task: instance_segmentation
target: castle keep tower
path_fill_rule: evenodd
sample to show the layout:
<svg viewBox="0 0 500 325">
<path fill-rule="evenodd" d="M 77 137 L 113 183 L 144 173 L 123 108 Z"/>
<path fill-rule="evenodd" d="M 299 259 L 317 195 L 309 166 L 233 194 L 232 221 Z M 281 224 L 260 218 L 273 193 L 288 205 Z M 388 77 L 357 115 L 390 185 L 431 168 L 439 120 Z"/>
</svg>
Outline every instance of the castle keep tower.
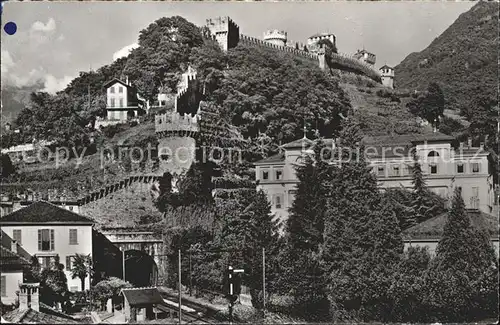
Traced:
<svg viewBox="0 0 500 325">
<path fill-rule="evenodd" d="M 376 57 L 375 54 L 369 52 L 364 49 L 363 50 L 359 50 L 354 54 L 354 58 L 371 66 L 373 66 L 374 65 L 376 61 Z"/>
<path fill-rule="evenodd" d="M 237 24 L 232 20 L 228 17 L 219 17 L 212 19 L 207 19 L 206 24 L 211 34 L 219 44 L 224 51 L 226 51 L 230 48 L 236 47 L 239 41 L 239 28 Z"/>
<path fill-rule="evenodd" d="M 264 41 L 273 44 L 280 46 L 286 46 L 287 40 L 287 32 L 283 31 L 275 30 L 269 30 L 264 33 Z"/>
<path fill-rule="evenodd" d="M 315 34 L 308 38 L 307 43 L 307 47 L 310 51 L 315 52 L 318 48 L 317 43 L 321 40 L 326 39 L 324 40 L 329 40 L 336 48 L 336 38 L 334 34 L 328 33 L 322 33 L 320 34 Z"/>
<path fill-rule="evenodd" d="M 387 65 L 383 65 L 379 70 L 381 74 L 381 80 L 383 85 L 389 88 L 393 89 L 394 87 L 394 85 L 393 85 L 395 73 L 393 68 Z"/>
</svg>

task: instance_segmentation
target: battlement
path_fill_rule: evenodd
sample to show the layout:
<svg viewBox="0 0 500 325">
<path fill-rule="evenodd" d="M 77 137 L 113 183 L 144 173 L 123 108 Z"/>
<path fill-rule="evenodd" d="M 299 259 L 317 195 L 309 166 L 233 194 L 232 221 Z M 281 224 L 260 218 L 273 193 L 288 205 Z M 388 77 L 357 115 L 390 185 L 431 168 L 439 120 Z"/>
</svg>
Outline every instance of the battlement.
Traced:
<svg viewBox="0 0 500 325">
<path fill-rule="evenodd" d="M 291 53 L 304 58 L 318 61 L 318 55 L 305 51 L 301 49 L 297 50 L 296 48 L 282 45 L 277 45 L 257 38 L 244 35 L 240 35 L 240 41 L 244 44 L 250 45 L 259 46 L 270 48 L 285 52 Z"/>
<path fill-rule="evenodd" d="M 212 30 L 216 32 L 218 31 L 221 32 L 227 31 L 226 30 L 228 26 L 232 26 L 238 28 L 240 27 L 229 17 L 227 16 L 221 16 L 214 18 L 206 19 L 206 25 L 212 32 Z"/>
<path fill-rule="evenodd" d="M 264 41 L 275 44 L 281 46 L 286 46 L 287 40 L 287 34 L 285 31 L 273 30 L 269 30 L 264 33 Z"/>
<path fill-rule="evenodd" d="M 321 40 L 325 39 L 330 41 L 334 46 L 336 43 L 336 38 L 334 34 L 330 33 L 320 33 L 322 34 L 317 34 L 313 35 L 308 38 L 307 43 L 308 47 L 313 45 Z"/>
<path fill-rule="evenodd" d="M 155 132 L 161 136 L 164 137 L 179 135 L 188 136 L 193 136 L 199 132 L 198 115 L 192 116 L 188 114 L 181 115 L 180 113 L 176 112 L 166 112 L 168 113 L 158 114 L 155 117 Z"/>
<path fill-rule="evenodd" d="M 374 65 L 376 61 L 376 57 L 375 54 L 369 52 L 363 49 L 364 50 L 359 50 L 354 54 L 354 58 L 356 58 L 356 59 L 364 62 L 370 65 Z"/>
</svg>

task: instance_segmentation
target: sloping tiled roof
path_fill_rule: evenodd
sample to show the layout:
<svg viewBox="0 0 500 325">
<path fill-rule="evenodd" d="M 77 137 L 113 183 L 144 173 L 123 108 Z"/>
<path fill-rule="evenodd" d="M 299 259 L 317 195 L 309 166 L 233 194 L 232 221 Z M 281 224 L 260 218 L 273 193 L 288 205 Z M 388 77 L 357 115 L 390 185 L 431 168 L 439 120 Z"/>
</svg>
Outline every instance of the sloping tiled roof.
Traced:
<svg viewBox="0 0 500 325">
<path fill-rule="evenodd" d="M 387 64 L 383 65 L 383 66 L 379 68 L 380 69 L 378 70 L 387 68 L 390 69 L 394 69 L 394 68 L 389 66 Z"/>
<path fill-rule="evenodd" d="M 265 163 L 272 163 L 283 162 L 285 161 L 285 157 L 284 153 L 280 153 L 263 159 L 256 162 L 256 164 Z"/>
<path fill-rule="evenodd" d="M 3 315 L 5 320 L 11 323 L 18 323 L 25 324 L 29 323 L 42 324 L 76 324 L 80 323 L 80 322 L 65 314 L 54 310 L 42 303 L 40 303 L 40 311 L 36 311 L 30 308 L 25 310 L 16 309 Z"/>
<path fill-rule="evenodd" d="M 104 88 L 108 88 L 106 87 L 110 85 L 110 84 L 118 82 L 128 88 L 133 88 L 132 86 L 125 84 L 127 83 L 123 81 L 118 79 L 119 78 L 115 78 L 107 82 L 103 85 Z"/>
<path fill-rule="evenodd" d="M 426 141 L 431 142 L 450 142 L 454 140 L 454 137 L 438 132 L 432 132 L 434 133 L 422 134 L 410 134 L 406 135 L 386 136 L 368 136 L 364 138 L 362 142 L 366 145 L 373 145 L 377 144 L 386 146 L 395 145 L 409 144 Z"/>
<path fill-rule="evenodd" d="M 29 224 L 34 223 L 38 224 L 41 223 L 81 223 L 90 225 L 94 223 L 91 219 L 44 201 L 39 201 L 7 215 L 0 219 L 0 224 L 17 223 Z"/>
<path fill-rule="evenodd" d="M 314 141 L 307 138 L 302 138 L 297 140 L 296 140 L 283 145 L 282 144 L 282 148 L 288 149 L 301 148 L 304 146 L 306 148 L 307 148 L 314 143 Z"/>
<path fill-rule="evenodd" d="M 407 239 L 439 239 L 441 236 L 447 220 L 447 213 L 444 213 L 414 226 L 408 229 L 403 232 L 403 237 Z M 499 220 L 495 216 L 478 211 L 468 211 L 468 212 L 472 225 L 480 229 L 485 230 L 493 237 L 498 237 L 499 231 Z"/>
<path fill-rule="evenodd" d="M 21 267 L 26 265 L 30 265 L 30 261 L 26 259 L 18 254 L 13 252 L 2 246 L 0 246 L 0 266 L 8 265 L 15 266 L 19 266 Z"/>
<path fill-rule="evenodd" d="M 164 303 L 163 299 L 160 293 L 157 288 L 134 288 L 130 289 L 122 289 L 121 293 L 125 296 L 125 298 L 131 306 L 143 305 L 162 304 Z"/>
</svg>

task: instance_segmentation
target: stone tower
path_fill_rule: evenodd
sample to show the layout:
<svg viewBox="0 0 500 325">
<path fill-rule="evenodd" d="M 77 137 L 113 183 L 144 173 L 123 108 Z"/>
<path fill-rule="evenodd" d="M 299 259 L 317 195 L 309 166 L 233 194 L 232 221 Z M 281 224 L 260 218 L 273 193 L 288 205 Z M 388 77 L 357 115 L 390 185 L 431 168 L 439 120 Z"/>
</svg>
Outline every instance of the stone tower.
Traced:
<svg viewBox="0 0 500 325">
<path fill-rule="evenodd" d="M 307 41 L 307 47 L 310 51 L 314 52 L 318 48 L 315 44 L 321 40 L 329 40 L 336 48 L 336 38 L 334 34 L 330 33 L 323 33 L 319 34 L 316 34 L 309 37 Z"/>
<path fill-rule="evenodd" d="M 264 34 L 263 38 L 266 42 L 280 46 L 286 46 L 287 40 L 287 32 L 283 31 L 275 30 L 269 30 L 264 33 Z"/>
<path fill-rule="evenodd" d="M 206 24 L 207 28 L 209 29 L 211 34 L 219 44 L 224 52 L 231 48 L 236 47 L 239 41 L 239 26 L 233 21 L 228 17 L 218 17 L 213 19 L 207 19 Z"/>
<path fill-rule="evenodd" d="M 394 72 L 394 68 L 391 67 L 387 65 L 383 65 L 379 70 L 381 74 L 381 80 L 383 85 L 389 88 L 393 89 L 394 87 L 394 78 L 395 74 Z"/>
<path fill-rule="evenodd" d="M 354 58 L 371 66 L 373 66 L 376 62 L 376 58 L 375 54 L 369 52 L 364 49 L 363 50 L 359 50 L 354 54 Z"/>
</svg>

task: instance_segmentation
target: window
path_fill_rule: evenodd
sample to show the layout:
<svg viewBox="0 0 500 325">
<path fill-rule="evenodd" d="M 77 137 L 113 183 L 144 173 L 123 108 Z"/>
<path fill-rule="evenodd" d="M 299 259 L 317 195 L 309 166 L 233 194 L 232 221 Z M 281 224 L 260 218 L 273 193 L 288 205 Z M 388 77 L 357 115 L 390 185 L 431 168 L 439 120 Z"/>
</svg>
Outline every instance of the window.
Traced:
<svg viewBox="0 0 500 325">
<path fill-rule="evenodd" d="M 436 164 L 431 164 L 429 165 L 430 167 L 430 173 L 433 174 L 437 174 L 438 169 Z"/>
<path fill-rule="evenodd" d="M 110 100 L 110 107 L 115 107 L 115 100 L 116 99 L 112 98 Z"/>
<path fill-rule="evenodd" d="M 428 157 L 439 157 L 439 153 L 436 151 L 431 151 L 430 153 L 429 151 Z"/>
<path fill-rule="evenodd" d="M 269 171 L 267 170 L 263 170 L 262 173 L 262 179 L 264 180 L 268 180 L 269 178 Z"/>
<path fill-rule="evenodd" d="M 385 176 L 385 170 L 384 166 L 378 166 L 377 169 L 377 175 L 380 176 Z"/>
<path fill-rule="evenodd" d="M 393 166 L 393 176 L 400 176 L 400 167 L 398 166 Z"/>
<path fill-rule="evenodd" d="M 69 271 L 71 270 L 72 266 L 73 256 L 66 256 L 66 270 Z"/>
<path fill-rule="evenodd" d="M 282 202 L 283 200 L 281 195 L 276 195 L 275 198 L 275 206 L 277 209 L 281 209 L 282 207 L 283 202 Z"/>
<path fill-rule="evenodd" d="M 74 207 L 73 206 L 69 206 L 69 210 L 72 211 L 73 211 Z"/>
<path fill-rule="evenodd" d="M 281 170 L 276 170 L 276 180 L 282 180 L 283 178 L 283 171 Z"/>
<path fill-rule="evenodd" d="M 123 107 L 123 98 L 120 98 L 119 101 L 119 107 Z"/>
<path fill-rule="evenodd" d="M 78 230 L 76 229 L 69 229 L 69 244 L 72 245 L 77 245 L 78 243 L 78 237 L 77 239 Z"/>
<path fill-rule="evenodd" d="M 49 268 L 51 265 L 51 257 L 44 256 L 46 257 L 40 257 L 38 258 L 40 266 L 43 268 Z"/>
<path fill-rule="evenodd" d="M 123 87 L 121 86 L 118 88 L 119 92 L 119 93 L 123 93 Z"/>
<path fill-rule="evenodd" d="M 111 87 L 110 89 L 110 93 L 115 93 L 115 91 L 114 87 Z"/>
<path fill-rule="evenodd" d="M 41 251 L 50 251 L 54 250 L 54 230 L 52 229 L 40 229 L 42 230 L 38 230 L 38 250 Z"/>
<path fill-rule="evenodd" d="M 22 233 L 20 229 L 14 229 L 13 232 L 13 238 L 17 243 L 21 245 L 22 243 Z"/>
<path fill-rule="evenodd" d="M 460 162 L 461 163 L 457 163 L 457 173 L 464 173 L 464 164 Z"/>
<path fill-rule="evenodd" d="M 479 173 L 479 163 L 471 163 L 471 167 L 472 173 Z"/>
<path fill-rule="evenodd" d="M 288 193 L 288 204 L 290 207 L 293 203 L 295 198 L 296 192 L 295 190 L 290 190 Z"/>
<path fill-rule="evenodd" d="M 1 288 L 1 296 L 3 297 L 7 296 L 6 291 L 6 276 L 1 276 L 1 284 L 0 282 Z"/>
</svg>

